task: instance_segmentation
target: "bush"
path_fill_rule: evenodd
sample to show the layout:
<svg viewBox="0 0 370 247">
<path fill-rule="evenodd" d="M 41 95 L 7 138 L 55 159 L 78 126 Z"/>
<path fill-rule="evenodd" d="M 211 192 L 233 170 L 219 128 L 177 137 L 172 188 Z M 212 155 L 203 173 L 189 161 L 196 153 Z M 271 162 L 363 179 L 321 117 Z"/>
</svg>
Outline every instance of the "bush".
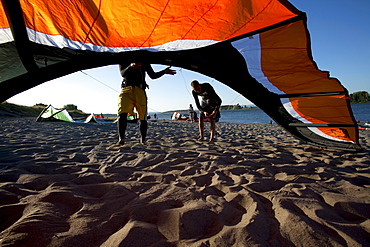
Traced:
<svg viewBox="0 0 370 247">
<path fill-rule="evenodd" d="M 370 96 L 368 92 L 364 91 L 358 91 L 360 92 L 355 92 L 352 94 L 350 94 L 350 102 L 353 103 L 363 103 L 370 102 Z"/>
<path fill-rule="evenodd" d="M 63 107 L 64 108 L 67 110 L 78 110 L 77 106 L 73 104 L 68 104 Z"/>
</svg>

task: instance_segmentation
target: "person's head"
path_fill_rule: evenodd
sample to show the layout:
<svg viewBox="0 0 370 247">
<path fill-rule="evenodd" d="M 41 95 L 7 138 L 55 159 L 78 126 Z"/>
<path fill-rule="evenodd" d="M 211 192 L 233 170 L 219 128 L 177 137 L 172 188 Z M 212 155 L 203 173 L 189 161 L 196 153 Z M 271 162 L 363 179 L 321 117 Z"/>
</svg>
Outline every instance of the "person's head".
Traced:
<svg viewBox="0 0 370 247">
<path fill-rule="evenodd" d="M 191 86 L 194 91 L 198 93 L 201 91 L 201 87 L 198 81 L 197 80 L 193 80 L 191 83 Z"/>
<path fill-rule="evenodd" d="M 131 63 L 131 67 L 134 69 L 136 69 L 142 66 L 142 63 L 137 62 L 135 63 Z"/>
</svg>

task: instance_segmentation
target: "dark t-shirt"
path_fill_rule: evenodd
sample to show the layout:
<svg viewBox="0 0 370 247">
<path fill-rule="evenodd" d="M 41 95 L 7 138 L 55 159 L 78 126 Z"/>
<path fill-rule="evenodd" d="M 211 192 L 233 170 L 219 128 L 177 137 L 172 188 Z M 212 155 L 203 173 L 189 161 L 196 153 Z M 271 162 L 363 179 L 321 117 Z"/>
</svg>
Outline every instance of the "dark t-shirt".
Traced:
<svg viewBox="0 0 370 247">
<path fill-rule="evenodd" d="M 196 103 L 197 107 L 200 111 L 205 111 L 204 107 L 205 109 L 209 107 L 214 109 L 216 107 L 220 107 L 220 106 L 222 102 L 221 98 L 219 97 L 212 86 L 208 83 L 202 83 L 201 86 L 201 92 L 198 93 L 193 90 L 192 93 Z M 200 105 L 199 101 L 198 96 L 202 96 L 202 104 Z"/>
<path fill-rule="evenodd" d="M 133 68 L 129 65 L 128 66 L 120 64 L 119 66 L 121 75 L 123 79 L 121 87 L 132 86 L 136 86 L 141 88 L 144 89 L 149 86 L 146 83 L 145 79 L 146 73 L 148 74 L 151 79 L 156 79 L 164 75 L 165 71 L 163 70 L 158 72 L 154 72 L 154 71 L 150 64 L 145 64 L 143 63 L 140 67 L 135 69 Z"/>
</svg>

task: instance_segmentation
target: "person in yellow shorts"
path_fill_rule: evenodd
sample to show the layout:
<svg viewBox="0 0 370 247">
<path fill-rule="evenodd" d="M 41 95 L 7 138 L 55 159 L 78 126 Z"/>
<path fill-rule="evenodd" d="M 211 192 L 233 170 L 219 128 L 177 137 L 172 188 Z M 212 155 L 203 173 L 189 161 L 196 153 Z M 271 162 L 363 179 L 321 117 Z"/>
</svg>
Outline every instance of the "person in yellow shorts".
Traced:
<svg viewBox="0 0 370 247">
<path fill-rule="evenodd" d="M 174 75 L 177 71 L 167 68 L 158 72 L 154 72 L 154 71 L 150 64 L 140 63 L 131 63 L 129 66 L 121 64 L 119 65 L 121 76 L 123 77 L 122 86 L 121 84 L 122 89 L 119 96 L 118 109 L 118 129 L 119 139 L 118 144 L 123 146 L 125 138 L 125 134 L 127 126 L 127 117 L 128 113 L 133 114 L 134 107 L 136 109 L 139 119 L 140 139 L 141 144 L 145 144 L 147 132 L 147 98 L 145 90 L 148 86 L 145 80 L 146 72 L 151 79 L 156 79 L 166 74 Z"/>
</svg>

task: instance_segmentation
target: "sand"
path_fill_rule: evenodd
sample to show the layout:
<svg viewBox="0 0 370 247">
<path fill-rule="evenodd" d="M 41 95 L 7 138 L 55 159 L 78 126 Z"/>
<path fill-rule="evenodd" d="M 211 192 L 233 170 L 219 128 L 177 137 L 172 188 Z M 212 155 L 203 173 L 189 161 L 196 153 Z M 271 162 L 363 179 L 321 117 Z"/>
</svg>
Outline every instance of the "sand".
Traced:
<svg viewBox="0 0 370 247">
<path fill-rule="evenodd" d="M 276 125 L 217 123 L 217 140 L 213 143 L 193 141 L 198 136 L 197 123 L 161 120 L 149 122 L 148 144 L 144 146 L 139 143 L 137 125 L 129 124 L 127 144 L 121 148 L 108 148 L 117 141 L 116 125 L 111 124 L 36 123 L 31 118 L 0 118 L 0 246 L 110 246 L 159 246 L 199 246 L 370 246 L 370 131 L 360 131 L 360 141 L 366 152 L 356 153 L 320 149 L 302 143 Z M 206 123 L 206 135 L 210 127 Z"/>
</svg>

